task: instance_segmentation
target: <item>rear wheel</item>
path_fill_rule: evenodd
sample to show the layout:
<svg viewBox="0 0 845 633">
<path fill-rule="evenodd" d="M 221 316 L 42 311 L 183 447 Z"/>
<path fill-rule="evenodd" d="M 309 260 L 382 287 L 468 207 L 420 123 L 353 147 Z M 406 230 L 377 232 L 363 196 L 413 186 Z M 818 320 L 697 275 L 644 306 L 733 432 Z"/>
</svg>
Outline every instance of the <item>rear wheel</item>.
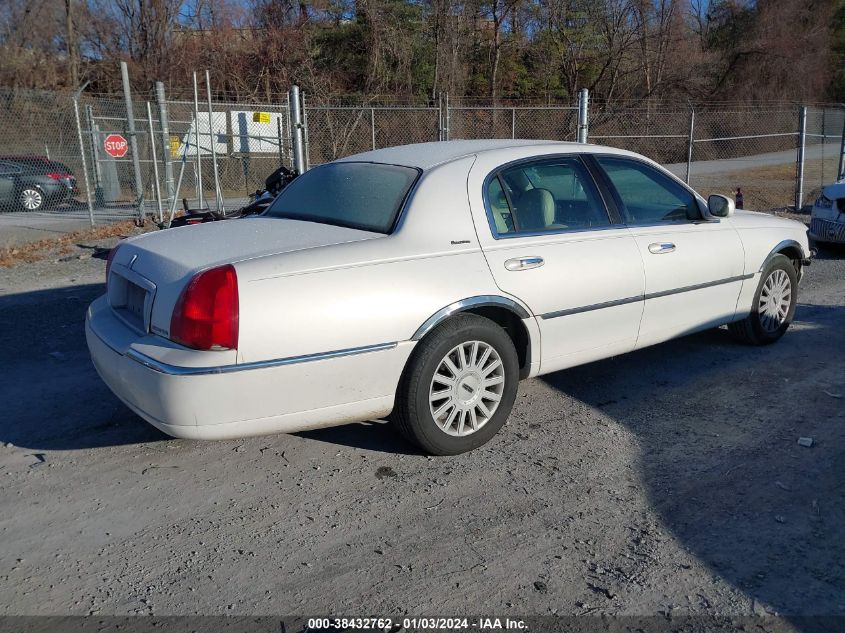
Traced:
<svg viewBox="0 0 845 633">
<path fill-rule="evenodd" d="M 471 314 L 455 316 L 440 326 L 418 344 L 401 379 L 392 418 L 402 433 L 410 440 L 429 453 L 437 455 L 454 455 L 474 449 L 489 441 L 504 424 L 513 406 L 519 378 L 518 357 L 512 341 L 505 330 L 489 319 Z"/>
<path fill-rule="evenodd" d="M 28 186 L 21 190 L 18 197 L 19 204 L 25 211 L 37 211 L 41 209 L 45 206 L 45 199 L 43 193 L 35 187 L 30 187 Z"/>
<path fill-rule="evenodd" d="M 791 260 L 783 255 L 775 255 L 762 271 L 759 284 L 754 296 L 751 313 L 743 320 L 729 324 L 729 331 L 738 339 L 749 344 L 762 345 L 773 343 L 782 337 L 793 320 L 797 298 L 797 273 Z"/>
</svg>

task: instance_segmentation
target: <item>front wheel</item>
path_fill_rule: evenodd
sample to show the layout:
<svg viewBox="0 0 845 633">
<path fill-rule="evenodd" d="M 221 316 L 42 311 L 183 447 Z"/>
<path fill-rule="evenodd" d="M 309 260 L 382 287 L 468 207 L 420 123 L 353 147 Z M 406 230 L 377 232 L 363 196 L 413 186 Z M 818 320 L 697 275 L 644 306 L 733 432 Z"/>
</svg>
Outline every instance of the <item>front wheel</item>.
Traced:
<svg viewBox="0 0 845 633">
<path fill-rule="evenodd" d="M 791 260 L 783 255 L 776 255 L 766 266 L 762 273 L 749 316 L 740 321 L 729 324 L 728 329 L 738 340 L 755 345 L 764 345 L 772 343 L 781 338 L 793 320 L 796 307 L 798 282 L 796 270 Z"/>
<path fill-rule="evenodd" d="M 519 374 L 517 354 L 512 341 L 505 330 L 489 319 L 471 314 L 462 314 L 448 320 L 418 344 L 400 381 L 392 419 L 407 438 L 429 453 L 437 455 L 454 455 L 477 448 L 491 439 L 507 420 L 515 399 Z"/>
</svg>

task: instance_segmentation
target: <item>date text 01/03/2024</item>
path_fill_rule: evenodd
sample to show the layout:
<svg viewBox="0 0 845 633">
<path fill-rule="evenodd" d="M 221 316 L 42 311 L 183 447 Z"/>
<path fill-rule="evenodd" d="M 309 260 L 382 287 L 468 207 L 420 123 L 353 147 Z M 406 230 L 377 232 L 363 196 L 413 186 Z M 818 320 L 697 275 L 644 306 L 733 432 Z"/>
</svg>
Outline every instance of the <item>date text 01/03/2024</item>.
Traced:
<svg viewBox="0 0 845 633">
<path fill-rule="evenodd" d="M 388 631 L 401 628 L 407 630 L 465 630 L 469 629 L 492 630 L 523 630 L 527 628 L 526 623 L 521 619 L 491 617 L 474 619 L 455 617 L 438 618 L 434 617 L 422 617 L 418 618 L 405 618 L 400 621 L 395 621 L 391 618 L 313 618 L 308 620 L 308 630 L 326 630 L 373 629 Z"/>
</svg>

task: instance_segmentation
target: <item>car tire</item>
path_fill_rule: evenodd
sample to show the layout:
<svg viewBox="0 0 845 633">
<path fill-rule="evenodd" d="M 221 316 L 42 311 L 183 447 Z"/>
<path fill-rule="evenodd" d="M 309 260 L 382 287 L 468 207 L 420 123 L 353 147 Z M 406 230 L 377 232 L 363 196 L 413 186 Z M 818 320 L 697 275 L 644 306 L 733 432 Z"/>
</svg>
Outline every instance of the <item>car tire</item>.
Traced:
<svg viewBox="0 0 845 633">
<path fill-rule="evenodd" d="M 42 191 L 36 187 L 30 186 L 26 186 L 18 193 L 18 202 L 21 208 L 25 211 L 38 211 L 43 210 L 46 205 L 46 197 Z"/>
<path fill-rule="evenodd" d="M 754 345 L 767 345 L 779 340 L 790 326 L 796 310 L 798 278 L 797 272 L 791 260 L 785 256 L 778 254 L 773 257 L 764 268 L 754 295 L 751 312 L 745 319 L 729 324 L 728 329 L 734 337 L 743 342 Z"/>
<path fill-rule="evenodd" d="M 472 450 L 488 442 L 506 422 L 514 403 L 519 379 L 518 357 L 512 340 L 503 328 L 487 318 L 472 314 L 459 314 L 440 325 L 417 345 L 400 380 L 394 409 L 391 419 L 405 437 L 428 453 L 435 455 L 455 455 Z"/>
</svg>

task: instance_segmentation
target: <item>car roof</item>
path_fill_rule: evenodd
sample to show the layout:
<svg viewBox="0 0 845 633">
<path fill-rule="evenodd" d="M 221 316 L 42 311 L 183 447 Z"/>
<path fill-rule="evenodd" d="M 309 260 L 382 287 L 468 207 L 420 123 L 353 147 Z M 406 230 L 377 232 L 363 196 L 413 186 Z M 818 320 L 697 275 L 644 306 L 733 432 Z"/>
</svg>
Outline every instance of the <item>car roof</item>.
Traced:
<svg viewBox="0 0 845 633">
<path fill-rule="evenodd" d="M 15 162 L 40 162 L 47 163 L 52 162 L 46 156 L 32 155 L 0 155 L 0 160 Z"/>
<path fill-rule="evenodd" d="M 598 152 L 629 155 L 635 155 L 624 150 L 597 145 L 547 140 L 495 139 L 485 140 L 455 140 L 404 145 L 375 150 L 357 154 L 342 158 L 337 162 L 372 162 L 408 166 L 425 170 L 475 154 L 510 149 L 518 150 L 560 147 L 560 152 L 570 152 L 574 151 L 592 153 Z M 528 155 L 522 150 L 519 154 Z"/>
</svg>

